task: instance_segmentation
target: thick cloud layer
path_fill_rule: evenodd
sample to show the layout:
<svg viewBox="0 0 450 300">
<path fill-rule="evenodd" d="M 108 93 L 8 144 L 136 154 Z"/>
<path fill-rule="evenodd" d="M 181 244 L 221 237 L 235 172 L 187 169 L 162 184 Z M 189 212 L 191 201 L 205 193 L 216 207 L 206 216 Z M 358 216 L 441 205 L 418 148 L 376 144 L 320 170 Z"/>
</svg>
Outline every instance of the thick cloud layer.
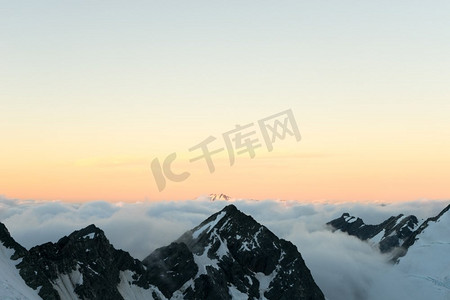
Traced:
<svg viewBox="0 0 450 300">
<path fill-rule="evenodd" d="M 416 215 L 420 220 L 435 215 L 447 205 L 449 201 L 432 201 L 422 200 L 392 204 L 330 203 L 320 203 L 316 204 L 274 200 L 255 201 L 251 200 L 237 200 L 233 202 L 239 209 L 267 227 L 277 235 L 294 243 L 300 251 L 318 284 L 329 300 L 380 299 L 377 291 L 383 286 L 383 298 L 399 299 L 406 296 L 405 289 L 411 289 L 408 278 L 400 273 L 395 275 L 396 283 L 387 282 L 383 278 L 387 272 L 394 273 L 392 265 L 387 263 L 388 257 L 382 255 L 365 243 L 355 238 L 339 232 L 332 233 L 324 224 L 346 212 L 362 217 L 368 223 L 378 223 L 393 215 L 402 213 Z M 0 221 L 6 225 L 15 239 L 27 248 L 49 241 L 55 241 L 73 231 L 93 223 L 102 228 L 114 246 L 129 251 L 135 258 L 142 259 L 155 249 L 168 244 L 177 238 L 184 232 L 194 227 L 210 215 L 221 209 L 230 202 L 224 201 L 210 201 L 206 196 L 193 200 L 166 202 L 126 203 L 91 202 L 79 204 L 59 202 L 22 201 L 0 198 Z"/>
</svg>

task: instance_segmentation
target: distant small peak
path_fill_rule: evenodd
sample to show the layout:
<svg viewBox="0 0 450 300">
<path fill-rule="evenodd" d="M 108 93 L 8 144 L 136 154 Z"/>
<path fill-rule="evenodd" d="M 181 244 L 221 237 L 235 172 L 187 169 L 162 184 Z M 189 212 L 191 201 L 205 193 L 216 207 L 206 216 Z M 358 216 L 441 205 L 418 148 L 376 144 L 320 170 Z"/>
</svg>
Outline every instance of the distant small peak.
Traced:
<svg viewBox="0 0 450 300">
<path fill-rule="evenodd" d="M 222 194 L 210 194 L 209 197 L 211 201 L 222 200 L 227 200 L 225 201 L 231 200 L 231 197 L 225 194 L 221 193 Z"/>
<path fill-rule="evenodd" d="M 350 214 L 346 212 L 347 213 L 343 213 L 341 217 L 344 217 L 342 218 L 346 217 L 350 217 Z"/>
</svg>

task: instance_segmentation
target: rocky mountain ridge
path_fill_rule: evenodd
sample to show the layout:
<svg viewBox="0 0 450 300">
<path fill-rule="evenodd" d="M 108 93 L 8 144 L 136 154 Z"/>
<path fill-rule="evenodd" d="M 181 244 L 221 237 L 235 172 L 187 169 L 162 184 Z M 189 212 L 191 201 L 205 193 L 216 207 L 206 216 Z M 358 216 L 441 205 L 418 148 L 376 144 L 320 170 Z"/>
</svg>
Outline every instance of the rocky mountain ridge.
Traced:
<svg viewBox="0 0 450 300">
<path fill-rule="evenodd" d="M 324 299 L 323 294 L 315 283 L 299 252 L 293 244 L 277 237 L 265 227 L 256 222 L 253 218 L 242 213 L 234 205 L 230 205 L 208 218 L 198 226 L 188 231 L 170 245 L 157 249 L 142 261 L 135 259 L 127 252 L 116 249 L 110 243 L 102 230 L 93 224 L 62 238 L 56 243 L 46 243 L 27 250 L 16 242 L 12 238 L 4 225 L 0 223 L 0 246 L 10 251 L 1 258 L 17 269 L 24 281 L 35 295 L 19 297 L 16 299 L 44 299 L 48 300 L 73 299 L 221 299 Z M 26 295 L 21 289 L 15 294 Z"/>
<path fill-rule="evenodd" d="M 373 225 L 365 224 L 361 218 L 352 216 L 348 213 L 343 213 L 341 217 L 334 219 L 326 224 L 334 231 L 339 230 L 348 234 L 356 237 L 373 245 L 383 253 L 392 253 L 392 261 L 396 261 L 401 257 L 405 255 L 409 248 L 413 245 L 420 235 L 428 226 L 430 222 L 438 222 L 440 217 L 450 210 L 450 203 L 438 215 L 426 219 L 420 226 L 417 217 L 413 215 L 405 216 L 401 214 L 397 216 L 392 216 L 381 223 Z"/>
</svg>

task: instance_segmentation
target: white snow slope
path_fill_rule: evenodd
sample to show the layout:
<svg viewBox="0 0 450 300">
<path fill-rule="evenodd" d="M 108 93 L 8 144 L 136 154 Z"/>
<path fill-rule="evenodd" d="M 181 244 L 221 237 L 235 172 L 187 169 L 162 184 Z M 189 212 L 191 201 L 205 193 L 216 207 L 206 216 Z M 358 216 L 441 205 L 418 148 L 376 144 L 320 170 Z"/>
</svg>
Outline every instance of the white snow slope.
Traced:
<svg viewBox="0 0 450 300">
<path fill-rule="evenodd" d="M 399 264 L 393 267 L 391 272 L 387 274 L 377 285 L 373 290 L 370 299 L 393 299 L 394 295 L 397 299 L 422 299 L 445 300 L 450 299 L 450 210 L 439 218 L 437 222 L 429 222 L 428 226 L 422 233 L 417 236 L 418 240 L 410 247 L 406 255 L 400 259 Z M 403 287 L 401 294 L 392 295 L 393 290 L 399 291 L 399 289 L 389 289 L 394 285 L 399 285 Z"/>
<path fill-rule="evenodd" d="M 439 218 L 437 222 L 430 222 L 428 226 L 418 237 L 419 238 L 409 250 L 406 256 L 401 259 L 398 268 L 408 274 L 415 286 L 420 286 L 424 296 L 424 299 L 450 299 L 450 212 L 447 212 Z M 435 296 L 430 298 L 431 294 Z"/>
<path fill-rule="evenodd" d="M 0 299 L 5 300 L 29 300 L 42 299 L 38 296 L 37 291 L 32 289 L 24 282 L 15 266 L 17 264 L 21 262 L 19 260 L 15 261 L 9 258 L 14 254 L 14 250 L 6 247 L 0 242 Z"/>
</svg>

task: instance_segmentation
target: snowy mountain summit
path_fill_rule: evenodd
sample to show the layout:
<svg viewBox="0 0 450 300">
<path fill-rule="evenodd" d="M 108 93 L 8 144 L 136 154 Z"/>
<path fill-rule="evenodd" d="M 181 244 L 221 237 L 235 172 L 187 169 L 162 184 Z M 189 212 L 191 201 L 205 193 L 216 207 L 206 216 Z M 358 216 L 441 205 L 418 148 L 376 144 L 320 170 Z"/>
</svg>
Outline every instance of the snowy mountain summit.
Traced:
<svg viewBox="0 0 450 300">
<path fill-rule="evenodd" d="M 198 226 L 182 235 L 174 244 L 157 250 L 143 261 L 150 270 L 162 261 L 157 258 L 162 253 L 175 253 L 172 249 L 176 249 L 185 255 L 192 271 L 190 278 L 184 278 L 185 274 L 177 273 L 178 262 L 171 259 L 163 267 L 169 274 L 180 274 L 163 280 L 167 282 L 174 281 L 180 283 L 171 289 L 162 290 L 165 295 L 177 299 L 324 299 L 323 294 L 317 286 L 296 247 L 291 243 L 277 237 L 265 227 L 257 223 L 253 218 L 242 213 L 233 205 L 229 205 L 203 222 Z M 183 280 L 178 279 L 183 276 Z"/>
<path fill-rule="evenodd" d="M 81 230 L 76 231 L 54 243 L 48 243 L 31 248 L 17 267 L 20 269 L 20 274 L 29 286 L 39 291 L 39 295 L 44 299 L 122 299 L 127 290 L 138 290 L 146 287 L 153 292 L 158 293 L 157 288 L 147 286 L 145 280 L 138 280 L 145 275 L 145 269 L 140 261 L 133 258 L 127 252 L 115 249 L 109 242 L 102 230 L 93 225 L 91 225 Z M 137 278 L 132 281 L 130 274 Z"/>
<path fill-rule="evenodd" d="M 345 212 L 341 217 L 326 223 L 329 225 L 335 230 L 340 230 L 349 234 L 357 237 L 362 240 L 367 241 L 376 246 L 377 246 L 382 253 L 390 252 L 396 248 L 402 246 L 405 241 L 410 237 L 418 226 L 418 220 L 414 215 L 406 216 L 402 214 L 397 216 L 393 216 L 381 223 L 376 225 L 369 225 L 364 223 L 362 219 L 352 216 Z"/>
<path fill-rule="evenodd" d="M 339 230 L 353 236 L 355 236 L 364 241 L 367 241 L 378 248 L 383 253 L 392 252 L 393 261 L 397 261 L 401 257 L 405 255 L 408 250 L 415 242 L 421 238 L 422 234 L 429 225 L 440 221 L 443 216 L 447 216 L 450 209 L 450 204 L 436 216 L 426 219 L 419 227 L 419 222 L 416 216 L 412 215 L 408 216 L 401 214 L 397 216 L 393 216 L 381 223 L 376 225 L 369 225 L 364 223 L 362 219 L 352 216 L 346 212 L 342 216 L 327 223 L 334 230 Z"/>
<path fill-rule="evenodd" d="M 141 262 L 130 256 L 127 252 L 115 249 L 109 242 L 102 230 L 93 225 L 87 227 L 62 238 L 56 243 L 47 243 L 27 250 L 14 241 L 4 225 L 0 223 L 0 299 L 44 299 L 48 300 L 83 299 L 127 300 L 132 299 L 284 299 L 324 299 L 324 296 L 314 281 L 299 252 L 293 244 L 277 237 L 265 227 L 256 222 L 253 218 L 242 213 L 232 204 L 207 219 L 198 226 L 186 232 L 177 240 L 168 246 L 157 249 Z"/>
<path fill-rule="evenodd" d="M 211 201 L 226 200 L 231 200 L 231 197 L 225 194 L 219 193 L 221 194 L 210 194 L 209 197 Z"/>
</svg>

